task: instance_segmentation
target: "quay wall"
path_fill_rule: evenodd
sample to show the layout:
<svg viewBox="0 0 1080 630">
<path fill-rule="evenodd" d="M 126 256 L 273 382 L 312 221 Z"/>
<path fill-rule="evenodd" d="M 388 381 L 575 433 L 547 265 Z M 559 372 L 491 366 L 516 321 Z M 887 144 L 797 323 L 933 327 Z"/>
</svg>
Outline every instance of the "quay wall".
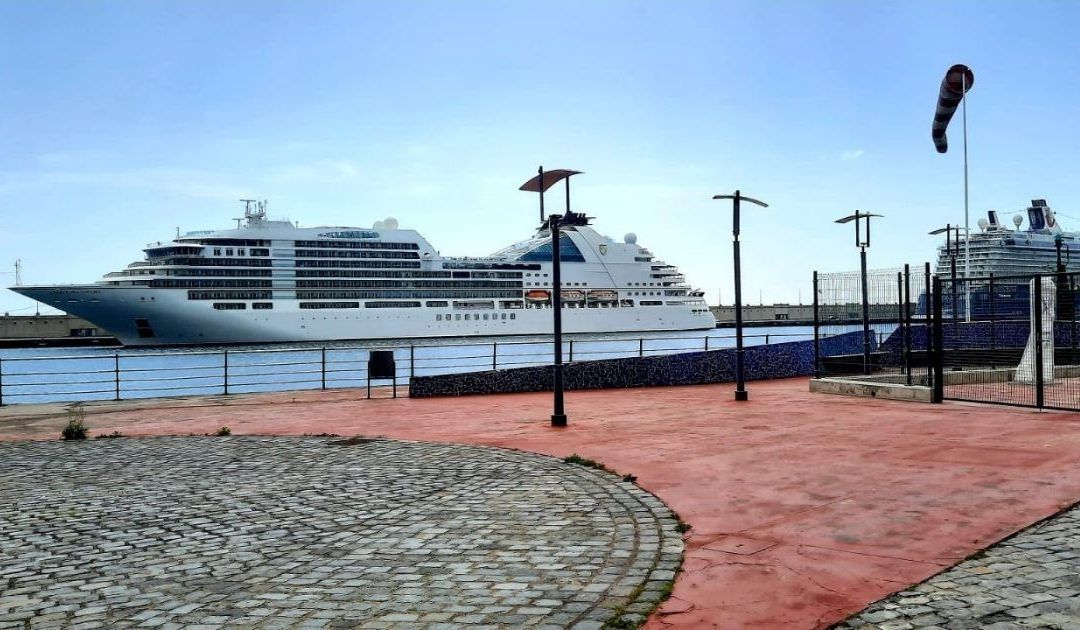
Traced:
<svg viewBox="0 0 1080 630">
<path fill-rule="evenodd" d="M 73 337 L 90 337 L 108 335 L 105 331 L 98 328 L 93 324 L 75 316 L 63 314 L 62 315 L 0 316 L 0 339 L 35 339 Z"/>
<path fill-rule="evenodd" d="M 567 390 L 600 389 L 659 386 L 692 385 L 735 381 L 736 350 L 730 348 L 713 351 L 568 363 L 564 367 L 564 385 Z M 460 395 L 549 391 L 553 389 L 553 372 L 551 366 L 532 367 L 432 376 L 418 376 L 410 379 L 410 397 L 456 396 Z M 758 380 L 813 375 L 814 353 L 813 340 L 745 347 L 746 380 Z M 821 340 L 823 350 L 835 354 L 862 343 L 860 333 L 848 333 Z"/>
</svg>

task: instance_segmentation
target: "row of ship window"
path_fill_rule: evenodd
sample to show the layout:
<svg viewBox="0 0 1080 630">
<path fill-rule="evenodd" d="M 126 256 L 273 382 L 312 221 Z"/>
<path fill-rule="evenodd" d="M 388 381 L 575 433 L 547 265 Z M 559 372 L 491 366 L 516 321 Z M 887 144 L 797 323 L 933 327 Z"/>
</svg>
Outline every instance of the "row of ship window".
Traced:
<svg viewBox="0 0 1080 630">
<path fill-rule="evenodd" d="M 295 241 L 295 247 L 300 248 L 327 248 L 350 249 L 388 249 L 411 250 L 418 250 L 419 246 L 415 243 L 387 242 L 371 241 Z"/>
<path fill-rule="evenodd" d="M 431 290 L 411 291 L 407 290 L 387 291 L 305 291 L 297 290 L 296 294 L 298 299 L 350 299 L 395 298 L 456 298 L 460 299 L 471 298 L 521 298 L 521 290 Z"/>
<path fill-rule="evenodd" d="M 261 257 L 266 257 L 270 255 L 270 250 L 263 248 L 250 248 L 250 256 Z M 247 256 L 249 254 L 243 248 L 235 250 L 235 255 L 241 257 Z M 230 248 L 224 248 L 224 256 L 234 256 L 234 249 Z M 213 248 L 213 256 L 222 256 L 222 248 Z"/>
<path fill-rule="evenodd" d="M 345 309 L 360 308 L 360 302 L 300 302 L 299 309 Z M 371 301 L 363 303 L 366 308 L 419 308 L 422 304 L 417 301 L 396 301 L 392 302 L 378 301 Z M 212 307 L 217 310 L 246 310 L 247 304 L 243 302 L 215 302 Z M 574 303 L 563 304 L 563 308 L 613 308 L 621 305 L 613 303 L 581 305 Z M 273 302 L 254 302 L 251 306 L 253 310 L 266 310 L 273 309 Z M 465 320 L 473 319 L 480 320 L 481 314 L 455 314 L 456 320 L 461 320 L 463 316 Z M 661 306 L 663 301 L 639 301 L 640 306 Z M 448 307 L 448 302 L 426 302 L 426 307 Z M 435 321 L 451 320 L 451 314 L 442 315 L 437 313 Z M 490 302 L 473 308 L 492 309 L 494 305 Z M 525 308 L 550 308 L 550 305 L 526 305 Z M 633 306 L 632 301 L 624 300 L 621 307 Z M 500 319 L 500 313 L 491 314 L 491 319 Z M 482 320 L 488 320 L 489 316 L 485 312 L 482 316 Z M 507 319 L 507 313 L 501 313 L 501 319 Z M 509 319 L 515 319 L 516 315 L 510 312 Z M 706 310 L 695 312 L 706 312 Z"/>
<path fill-rule="evenodd" d="M 440 280 L 295 280 L 296 288 L 431 288 L 450 288 L 454 289 L 475 288 L 521 288 L 523 284 L 519 281 L 471 280 L 448 281 Z"/>
<path fill-rule="evenodd" d="M 338 250 L 306 250 L 296 249 L 294 255 L 298 258 L 368 258 L 391 259 L 419 259 L 419 254 L 415 252 L 393 251 L 388 251 L 384 252 L 378 251 L 356 251 L 346 250 L 342 251 Z"/>
</svg>

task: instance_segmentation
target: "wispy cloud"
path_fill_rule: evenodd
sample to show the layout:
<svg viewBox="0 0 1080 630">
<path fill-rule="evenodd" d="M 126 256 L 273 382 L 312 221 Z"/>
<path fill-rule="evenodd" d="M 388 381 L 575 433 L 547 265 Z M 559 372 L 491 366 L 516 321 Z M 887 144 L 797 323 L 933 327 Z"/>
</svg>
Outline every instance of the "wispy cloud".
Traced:
<svg viewBox="0 0 1080 630">
<path fill-rule="evenodd" d="M 852 160 L 859 159 L 865 152 L 861 149 L 854 149 L 852 150 L 848 150 L 843 152 L 840 157 L 844 160 Z"/>
<path fill-rule="evenodd" d="M 235 199 L 252 193 L 250 189 L 234 184 L 219 174 L 202 170 L 174 168 L 144 168 L 146 169 L 90 171 L 0 172 L 0 191 L 32 190 L 67 185 L 82 185 L 126 189 L 145 189 L 207 199 Z"/>
<path fill-rule="evenodd" d="M 341 182 L 355 180 L 361 177 L 362 173 L 358 165 L 346 160 L 331 160 L 327 159 L 303 164 L 295 164 L 282 166 L 271 169 L 271 177 L 280 181 L 292 183 L 302 182 L 307 183 L 320 183 Z"/>
</svg>

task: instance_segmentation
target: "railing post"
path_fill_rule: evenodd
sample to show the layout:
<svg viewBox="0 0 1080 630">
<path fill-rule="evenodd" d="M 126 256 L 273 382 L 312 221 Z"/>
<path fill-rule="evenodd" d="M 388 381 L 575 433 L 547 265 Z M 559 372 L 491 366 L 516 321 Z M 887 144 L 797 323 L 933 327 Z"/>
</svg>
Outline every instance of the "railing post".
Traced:
<svg viewBox="0 0 1080 630">
<path fill-rule="evenodd" d="M 639 358 L 643 357 L 643 338 L 639 338 Z"/>
<path fill-rule="evenodd" d="M 813 273 L 813 318 L 814 362 L 814 378 L 821 378 L 820 341 L 819 306 L 819 300 L 818 296 L 819 288 L 819 282 L 818 273 L 815 269 Z"/>
<path fill-rule="evenodd" d="M 1032 304 L 1033 329 L 1035 340 L 1035 375 L 1036 397 L 1036 407 L 1042 409 L 1045 403 L 1044 394 L 1043 347 L 1042 313 L 1043 309 L 1042 294 L 1042 276 L 1034 276 L 1034 297 Z"/>
<path fill-rule="evenodd" d="M 3 361 L 0 357 L 0 407 L 4 406 L 3 399 Z"/>
<path fill-rule="evenodd" d="M 326 389 L 326 348 L 322 346 L 321 351 L 321 389 L 324 390 Z"/>
<path fill-rule="evenodd" d="M 121 400 L 120 385 L 119 355 L 120 354 L 114 352 L 114 373 L 115 395 L 115 400 L 117 401 Z"/>
<path fill-rule="evenodd" d="M 228 381 L 228 358 L 229 354 L 228 350 L 225 350 L 223 356 L 223 393 L 227 396 L 229 392 Z"/>
<path fill-rule="evenodd" d="M 492 369 L 493 371 L 497 370 L 497 341 L 493 342 L 492 365 Z"/>
<path fill-rule="evenodd" d="M 415 376 L 415 349 L 414 345 L 410 345 L 409 350 L 409 360 L 410 364 L 409 368 L 410 372 L 410 380 Z"/>
<path fill-rule="evenodd" d="M 933 379 L 931 358 L 932 356 L 933 314 L 933 309 L 932 302 L 933 298 L 930 269 L 930 262 L 924 262 L 924 284 L 925 306 L 925 345 L 927 366 L 926 367 L 927 374 L 929 379 Z"/>
<path fill-rule="evenodd" d="M 573 339 L 569 340 L 569 345 L 568 362 L 572 363 L 573 361 Z"/>
<path fill-rule="evenodd" d="M 910 266 L 905 263 L 903 272 L 902 299 L 902 320 L 901 322 L 903 338 L 902 361 L 906 375 L 906 382 L 908 386 L 912 385 L 911 355 L 911 319 L 910 296 Z"/>
<path fill-rule="evenodd" d="M 767 332 L 765 335 L 765 345 L 769 345 L 769 335 Z"/>
<path fill-rule="evenodd" d="M 705 351 L 708 352 L 709 350 L 709 336 L 706 336 L 705 339 Z"/>
</svg>

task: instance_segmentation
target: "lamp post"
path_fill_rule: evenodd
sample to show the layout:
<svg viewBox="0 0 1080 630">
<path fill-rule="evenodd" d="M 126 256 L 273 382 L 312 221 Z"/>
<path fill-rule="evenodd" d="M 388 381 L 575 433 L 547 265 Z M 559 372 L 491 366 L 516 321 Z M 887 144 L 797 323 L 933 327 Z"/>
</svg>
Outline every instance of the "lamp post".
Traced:
<svg viewBox="0 0 1080 630">
<path fill-rule="evenodd" d="M 872 340 L 870 329 L 867 266 L 866 250 L 870 244 L 870 217 L 882 217 L 883 215 L 864 212 L 856 210 L 854 214 L 837 219 L 836 222 L 841 224 L 855 221 L 856 245 L 860 250 L 861 278 L 863 340 L 863 373 L 867 375 L 871 373 L 870 351 Z M 865 221 L 865 237 L 863 234 L 861 226 Z"/>
<path fill-rule="evenodd" d="M 551 427 L 567 427 L 567 417 L 565 413 L 562 352 L 562 319 L 560 237 L 561 223 L 565 215 L 552 214 L 545 221 L 544 210 L 544 192 L 560 180 L 565 180 L 566 202 L 566 216 L 570 216 L 570 177 L 581 172 L 562 169 L 545 172 L 541 165 L 536 176 L 521 186 L 520 190 L 539 193 L 540 205 L 541 227 L 546 223 L 551 235 L 552 261 L 552 294 L 554 351 L 553 372 L 553 411 L 551 418 Z"/>
<path fill-rule="evenodd" d="M 952 310 L 954 319 L 958 316 L 957 259 L 959 255 L 960 229 L 959 225 L 946 224 L 946 226 L 929 232 L 930 235 L 946 234 L 946 252 L 950 260 L 951 276 Z M 966 291 L 964 295 L 969 295 Z"/>
<path fill-rule="evenodd" d="M 758 200 L 740 195 L 742 191 L 736 190 L 734 195 L 714 195 L 712 199 L 731 199 L 733 203 L 733 246 L 734 268 L 735 308 L 736 336 L 736 380 L 735 401 L 748 401 L 748 393 L 745 388 L 742 306 L 741 291 L 740 230 L 740 202 L 744 200 L 763 207 L 768 207 L 768 204 Z"/>
</svg>

